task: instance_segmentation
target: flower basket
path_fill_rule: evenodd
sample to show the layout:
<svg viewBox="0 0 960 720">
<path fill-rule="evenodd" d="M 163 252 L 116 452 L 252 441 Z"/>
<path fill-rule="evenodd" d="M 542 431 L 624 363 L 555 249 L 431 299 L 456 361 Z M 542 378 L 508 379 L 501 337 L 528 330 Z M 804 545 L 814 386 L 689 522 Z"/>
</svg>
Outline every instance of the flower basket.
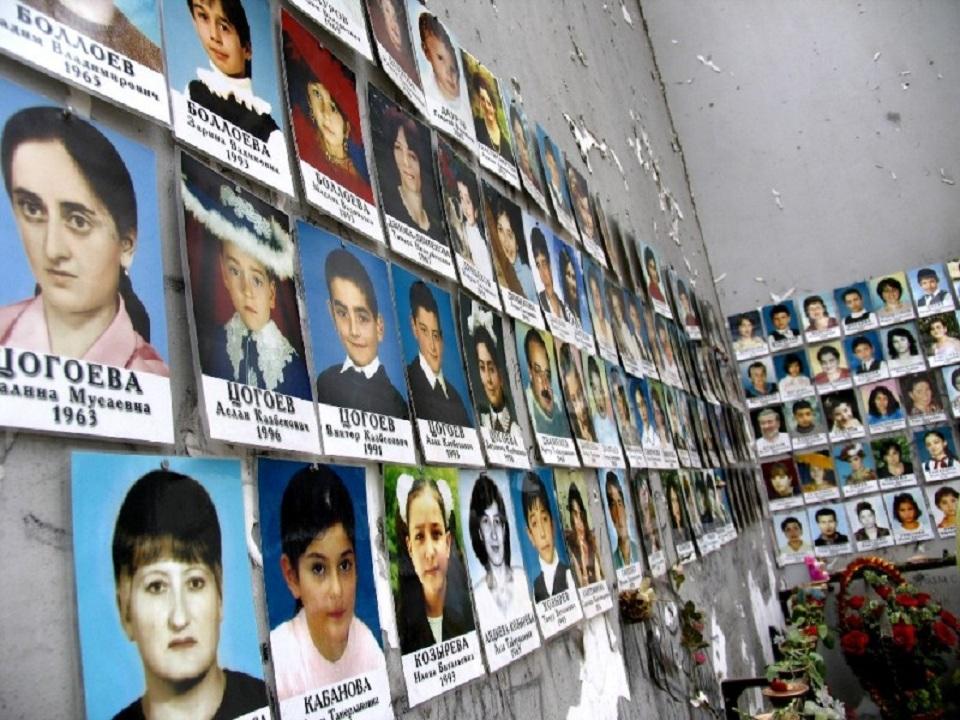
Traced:
<svg viewBox="0 0 960 720">
<path fill-rule="evenodd" d="M 940 685 L 941 677 L 946 673 L 948 657 L 956 652 L 958 620 L 925 593 L 919 591 L 907 582 L 893 564 L 880 558 L 868 557 L 854 560 L 842 574 L 838 599 L 838 618 L 841 649 L 852 670 L 879 708 L 884 718 L 891 720 L 940 717 L 943 713 L 943 700 Z M 853 594 L 851 586 L 859 578 L 865 581 L 868 591 L 862 595 Z"/>
</svg>

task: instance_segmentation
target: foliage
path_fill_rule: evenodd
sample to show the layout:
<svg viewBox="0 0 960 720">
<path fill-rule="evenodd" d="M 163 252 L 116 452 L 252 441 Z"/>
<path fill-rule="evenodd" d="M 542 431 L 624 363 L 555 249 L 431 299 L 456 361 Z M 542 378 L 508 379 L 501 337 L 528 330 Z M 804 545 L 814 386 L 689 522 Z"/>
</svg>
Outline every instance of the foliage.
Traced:
<svg viewBox="0 0 960 720">
<path fill-rule="evenodd" d="M 681 646 L 691 653 L 692 658 L 697 665 L 703 665 L 706 661 L 706 654 L 702 651 L 710 645 L 704 638 L 703 633 L 704 629 L 703 614 L 692 601 L 688 600 L 682 607 L 680 615 Z"/>
</svg>

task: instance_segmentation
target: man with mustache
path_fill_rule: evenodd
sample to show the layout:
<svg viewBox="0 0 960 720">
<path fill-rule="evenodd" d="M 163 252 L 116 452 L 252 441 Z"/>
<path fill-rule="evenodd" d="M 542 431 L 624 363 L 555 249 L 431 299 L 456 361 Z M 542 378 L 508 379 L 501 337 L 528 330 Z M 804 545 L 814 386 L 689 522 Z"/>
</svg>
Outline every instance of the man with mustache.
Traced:
<svg viewBox="0 0 960 720">
<path fill-rule="evenodd" d="M 563 410 L 556 401 L 558 390 L 554 381 L 554 369 L 545 341 L 537 329 L 529 328 L 524 340 L 524 347 L 530 380 L 525 392 L 535 431 L 542 434 L 570 438 L 570 430 Z"/>
</svg>

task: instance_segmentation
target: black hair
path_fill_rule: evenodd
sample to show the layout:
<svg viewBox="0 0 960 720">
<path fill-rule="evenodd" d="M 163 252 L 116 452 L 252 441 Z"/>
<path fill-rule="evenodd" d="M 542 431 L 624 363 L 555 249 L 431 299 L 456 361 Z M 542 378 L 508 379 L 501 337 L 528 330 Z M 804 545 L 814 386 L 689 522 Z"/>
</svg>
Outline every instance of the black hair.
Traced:
<svg viewBox="0 0 960 720">
<path fill-rule="evenodd" d="M 868 398 L 868 412 L 871 416 L 878 417 L 883 417 L 876 405 L 876 398 L 881 395 L 885 395 L 888 401 L 888 407 L 887 414 L 895 414 L 901 407 L 899 402 L 893 394 L 887 387 L 881 385 L 872 389 Z"/>
<path fill-rule="evenodd" d="M 524 339 L 524 349 L 528 364 L 530 360 L 530 349 L 532 344 L 538 344 L 543 348 L 545 353 L 547 353 L 549 362 L 549 355 L 546 344 L 539 332 L 536 328 L 529 328 Z"/>
<path fill-rule="evenodd" d="M 956 387 L 960 381 L 960 367 L 955 368 L 951 374 L 951 384 Z"/>
<path fill-rule="evenodd" d="M 832 516 L 836 521 L 837 515 L 835 510 L 831 508 L 826 507 L 818 509 L 815 514 L 815 518 L 818 522 L 821 516 Z"/>
<path fill-rule="evenodd" d="M 859 336 L 852 341 L 851 347 L 854 351 L 861 346 L 866 345 L 873 349 L 873 344 L 869 338 L 865 336 Z"/>
<path fill-rule="evenodd" d="M 504 525 L 502 542 L 504 546 L 504 563 L 509 567 L 511 558 L 510 535 L 510 527 L 505 505 L 501 492 L 495 483 L 486 473 L 482 472 L 473 487 L 470 503 L 469 532 L 472 547 L 480 563 L 489 570 L 489 560 L 480 530 L 481 521 L 487 508 L 495 503 Z"/>
<path fill-rule="evenodd" d="M 550 255 L 544 234 L 540 228 L 535 226 L 531 231 L 531 251 L 535 259 L 539 255 L 545 255 L 549 263 Z"/>
<path fill-rule="evenodd" d="M 332 303 L 332 283 L 334 279 L 343 279 L 355 285 L 364 296 L 367 304 L 374 316 L 379 316 L 378 304 L 372 280 L 359 259 L 346 249 L 342 248 L 337 248 L 329 253 L 325 261 L 325 278 L 329 297 Z"/>
<path fill-rule="evenodd" d="M 315 539 L 335 525 L 341 524 L 351 544 L 355 548 L 355 516 L 352 500 L 340 477 L 328 465 L 312 465 L 301 469 L 293 475 L 283 493 L 280 510 L 280 532 L 282 553 L 288 558 L 294 573 L 298 573 L 298 561 Z M 301 601 L 297 599 L 297 607 L 301 607 Z"/>
<path fill-rule="evenodd" d="M 845 289 L 841 296 L 845 300 L 848 295 L 854 295 L 854 294 L 862 299 L 862 293 L 858 288 L 854 287 L 850 287 Z"/>
<path fill-rule="evenodd" d="M 939 277 L 935 270 L 931 268 L 921 268 L 916 275 L 918 283 L 924 279 L 928 279 L 931 278 L 939 281 Z"/>
<path fill-rule="evenodd" d="M 897 451 L 898 455 L 902 457 L 903 452 L 899 443 L 893 439 L 887 439 L 881 443 L 879 449 L 881 459 L 888 453 L 890 449 L 894 449 Z"/>
<path fill-rule="evenodd" d="M 762 369 L 766 371 L 766 366 L 760 361 L 755 361 L 749 365 L 747 369 L 749 376 L 749 372 L 756 368 Z"/>
<path fill-rule="evenodd" d="M 902 337 L 907 339 L 909 348 L 908 351 L 910 356 L 918 354 L 918 347 L 917 342 L 913 335 L 906 328 L 896 327 L 889 331 L 887 338 L 887 346 L 888 354 L 891 359 L 898 359 L 900 356 L 898 352 L 894 347 L 893 342 L 894 337 Z"/>
<path fill-rule="evenodd" d="M 405 535 L 409 535 L 410 531 L 409 524 L 409 509 L 412 502 L 421 494 L 428 491 L 431 492 L 440 509 L 444 524 L 445 531 L 449 532 L 451 530 L 452 514 L 452 509 L 445 506 L 444 500 L 436 481 L 432 478 L 427 476 L 419 475 L 413 482 L 407 496 L 406 506 L 403 510 L 404 527 L 402 528 Z"/>
<path fill-rule="evenodd" d="M 434 315 L 437 319 L 439 326 L 440 318 L 439 309 L 435 298 L 425 282 L 421 280 L 416 280 L 411 286 L 409 292 L 409 297 L 411 317 L 416 318 L 419 309 Z"/>
<path fill-rule="evenodd" d="M 248 20 L 244 9 L 241 0 L 220 0 L 223 13 L 236 31 L 242 47 L 252 52 L 251 32 Z M 251 77 L 251 59 L 248 58 L 245 63 L 244 77 Z M 189 13 L 193 17 L 195 0 L 186 0 Z"/>
<path fill-rule="evenodd" d="M 501 215 L 505 215 L 516 239 L 516 247 L 517 257 L 521 264 L 529 265 L 526 247 L 523 237 L 522 227 L 523 227 L 521 212 L 519 207 L 506 198 L 495 192 L 493 197 L 487 194 L 488 200 L 492 200 L 491 204 L 492 216 L 494 223 L 493 233 L 497 238 L 497 244 L 503 247 L 498 235 L 497 221 Z"/>
<path fill-rule="evenodd" d="M 787 525 L 791 523 L 796 523 L 802 530 L 802 524 L 799 519 L 794 516 L 788 516 L 780 523 L 781 530 L 785 532 Z"/>
<path fill-rule="evenodd" d="M 583 519 L 584 525 L 589 527 L 587 511 L 583 499 L 577 486 L 571 483 L 568 491 L 567 506 L 567 510 L 571 520 L 571 527 L 572 525 L 572 518 L 573 506 L 574 504 L 578 505 Z"/>
<path fill-rule="evenodd" d="M 529 515 L 536 503 L 540 503 L 547 513 L 551 515 L 549 500 L 546 489 L 543 482 L 537 474 L 531 471 L 525 471 L 523 477 L 521 488 L 521 496 L 522 508 L 529 528 Z"/>
<path fill-rule="evenodd" d="M 896 494 L 893 500 L 892 506 L 897 520 L 900 521 L 899 510 L 900 505 L 904 503 L 908 503 L 912 505 L 915 511 L 915 520 L 918 520 L 924 513 L 913 496 L 908 492 Z"/>
<path fill-rule="evenodd" d="M 771 318 L 775 315 L 781 313 L 785 313 L 790 314 L 790 311 L 786 304 L 777 304 L 772 307 L 770 313 Z"/>
<path fill-rule="evenodd" d="M 148 472 L 135 481 L 126 494 L 116 520 L 112 543 L 112 556 L 115 582 L 124 577 L 132 578 L 139 567 L 166 558 L 186 563 L 201 563 L 209 567 L 216 579 L 218 591 L 222 594 L 222 564 L 221 531 L 215 507 L 206 489 L 197 480 L 180 473 L 161 469 Z"/>
<path fill-rule="evenodd" d="M 132 178 L 122 157 L 110 140 L 91 123 L 55 107 L 36 106 L 19 110 L 6 121 L 0 141 L 0 160 L 7 194 L 12 197 L 12 163 L 15 152 L 23 144 L 29 142 L 59 142 L 74 162 L 95 195 L 105 207 L 116 225 L 118 239 L 128 237 L 135 241 L 137 233 L 137 201 Z M 131 281 L 124 269 L 118 267 L 119 278 L 118 291 L 135 330 L 145 341 L 150 342 L 150 320 L 146 308 L 133 289 Z"/>
<path fill-rule="evenodd" d="M 932 429 L 924 433 L 923 438 L 924 444 L 929 436 L 934 435 L 938 437 L 945 443 L 947 442 L 946 438 L 940 430 Z"/>
<path fill-rule="evenodd" d="M 818 349 L 816 356 L 818 361 L 822 363 L 824 356 L 832 354 L 836 360 L 840 360 L 840 353 L 834 346 L 830 345 L 825 345 Z"/>
<path fill-rule="evenodd" d="M 802 372 L 803 367 L 803 363 L 802 359 L 799 354 L 795 353 L 789 353 L 784 356 L 783 365 L 785 372 L 791 364 L 795 363 L 799 365 Z"/>
<path fill-rule="evenodd" d="M 574 297 L 568 297 L 568 287 L 565 278 L 565 268 L 568 266 L 572 268 L 575 276 L 576 274 L 576 267 L 570 249 L 566 246 L 562 246 L 559 256 L 559 267 L 561 282 L 561 286 L 565 301 L 574 315 L 579 316 L 580 304 L 578 290 L 574 289 Z"/>
<path fill-rule="evenodd" d="M 457 56 L 450 37 L 448 33 L 438 18 L 430 12 L 423 12 L 420 16 L 418 22 L 422 48 L 425 56 L 426 54 L 426 35 L 432 35 L 439 41 L 445 45 L 455 62 Z"/>
<path fill-rule="evenodd" d="M 793 414 L 797 414 L 798 410 L 807 409 L 812 409 L 812 405 L 807 399 L 801 399 L 792 404 L 792 410 Z"/>
<path fill-rule="evenodd" d="M 599 365 L 594 355 L 588 355 L 587 362 L 587 375 L 596 374 L 598 379 L 601 383 L 602 388 L 602 376 Z"/>
<path fill-rule="evenodd" d="M 960 493 L 952 487 L 946 486 L 942 486 L 934 493 L 934 504 L 938 506 L 940 502 L 944 497 L 951 496 L 955 499 L 960 498 Z"/>
<path fill-rule="evenodd" d="M 877 283 L 877 291 L 878 295 L 881 295 L 884 289 L 889 288 L 896 290 L 899 296 L 902 296 L 903 290 L 902 282 L 893 277 L 884 277 Z"/>
<path fill-rule="evenodd" d="M 855 508 L 855 512 L 858 516 L 864 510 L 868 510 L 876 514 L 873 505 L 869 501 L 863 500 L 856 504 Z"/>
<path fill-rule="evenodd" d="M 624 496 L 622 486 L 617 476 L 614 472 L 608 471 L 605 476 L 605 489 L 608 496 L 611 488 L 615 488 L 620 494 L 622 499 Z"/>
<path fill-rule="evenodd" d="M 826 312 L 826 304 L 823 299 L 820 295 L 811 295 L 805 299 L 803 304 L 804 312 L 806 313 L 811 305 L 818 303 L 822 305 Z"/>
</svg>

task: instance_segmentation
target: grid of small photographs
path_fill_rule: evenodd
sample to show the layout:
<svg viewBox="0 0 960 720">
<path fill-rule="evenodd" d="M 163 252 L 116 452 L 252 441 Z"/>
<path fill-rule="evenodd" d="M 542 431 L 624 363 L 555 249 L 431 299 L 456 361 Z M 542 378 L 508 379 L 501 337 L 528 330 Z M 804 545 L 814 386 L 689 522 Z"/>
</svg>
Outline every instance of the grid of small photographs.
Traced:
<svg viewBox="0 0 960 720">
<path fill-rule="evenodd" d="M 797 303 L 787 300 L 729 317 L 728 324 L 750 413 L 770 509 L 779 563 L 800 563 L 808 554 L 825 557 L 956 535 L 956 509 L 960 483 L 956 422 L 960 414 L 960 316 L 955 309 L 960 292 L 956 259 L 857 281 L 829 291 L 807 293 Z"/>
<path fill-rule="evenodd" d="M 27 245 L 21 206 L 53 202 L 45 184 L 56 174 L 79 194 L 67 203 L 88 212 L 100 256 L 87 267 L 60 266 L 38 274 L 27 251 L 3 265 L 0 350 L 14 375 L 0 407 L 0 426 L 30 431 L 171 446 L 175 433 L 163 272 L 164 242 L 180 255 L 187 305 L 187 336 L 202 427 L 209 440 L 290 455 L 256 462 L 257 508 L 246 507 L 240 459 L 94 453 L 75 454 L 73 499 L 79 620 L 89 716 L 131 715 L 166 702 L 209 704 L 219 717 L 259 717 L 272 697 L 283 719 L 308 716 L 329 699 L 329 713 L 368 720 L 393 717 L 381 619 L 396 614 L 409 705 L 427 700 L 537 650 L 547 639 L 613 607 L 609 581 L 615 581 L 621 604 L 635 596 L 643 578 L 715 551 L 761 517 L 749 424 L 716 311 L 657 249 L 604 209 L 576 160 L 524 108 L 518 93 L 458 43 L 449 25 L 414 0 L 293 0 L 278 11 L 269 0 L 141 2 L 135 15 L 114 7 L 109 23 L 53 2 L 26 0 L 0 8 L 0 52 L 169 131 L 175 153 L 172 174 L 123 122 L 89 121 L 8 79 L 0 79 L 0 117 L 9 184 L 31 201 L 0 208 L 0 222 Z M 178 668 L 145 684 L 117 656 L 150 674 L 151 631 L 136 611 L 150 601 L 147 574 L 177 591 L 195 590 L 204 625 L 183 663 L 223 679 L 215 684 L 178 682 Z M 256 618 L 246 560 L 255 515 L 259 524 L 267 618 Z M 937 292 L 918 314 L 929 337 L 956 332 L 957 322 L 933 313 Z M 276 686 L 269 688 L 253 639 L 257 623 L 268 628 Z M 175 187 L 172 240 L 161 236 L 159 187 Z M 358 82 L 377 59 L 396 90 Z M 769 386 L 781 368 L 765 360 L 743 375 Z M 932 350 L 923 356 L 946 379 L 951 355 Z M 85 53 L 84 68 L 60 56 L 60 40 Z M 105 609 L 121 610 L 111 633 L 97 632 Z M 123 680 L 105 688 L 92 669 L 106 667 Z M 386 558 L 378 555 L 376 527 L 385 533 Z M 895 334 L 878 316 L 870 332 Z M 336 585 L 337 606 L 326 606 L 330 582 Z M 890 384 L 893 372 L 869 380 Z M 375 568 L 390 565 L 388 582 Z"/>
</svg>

